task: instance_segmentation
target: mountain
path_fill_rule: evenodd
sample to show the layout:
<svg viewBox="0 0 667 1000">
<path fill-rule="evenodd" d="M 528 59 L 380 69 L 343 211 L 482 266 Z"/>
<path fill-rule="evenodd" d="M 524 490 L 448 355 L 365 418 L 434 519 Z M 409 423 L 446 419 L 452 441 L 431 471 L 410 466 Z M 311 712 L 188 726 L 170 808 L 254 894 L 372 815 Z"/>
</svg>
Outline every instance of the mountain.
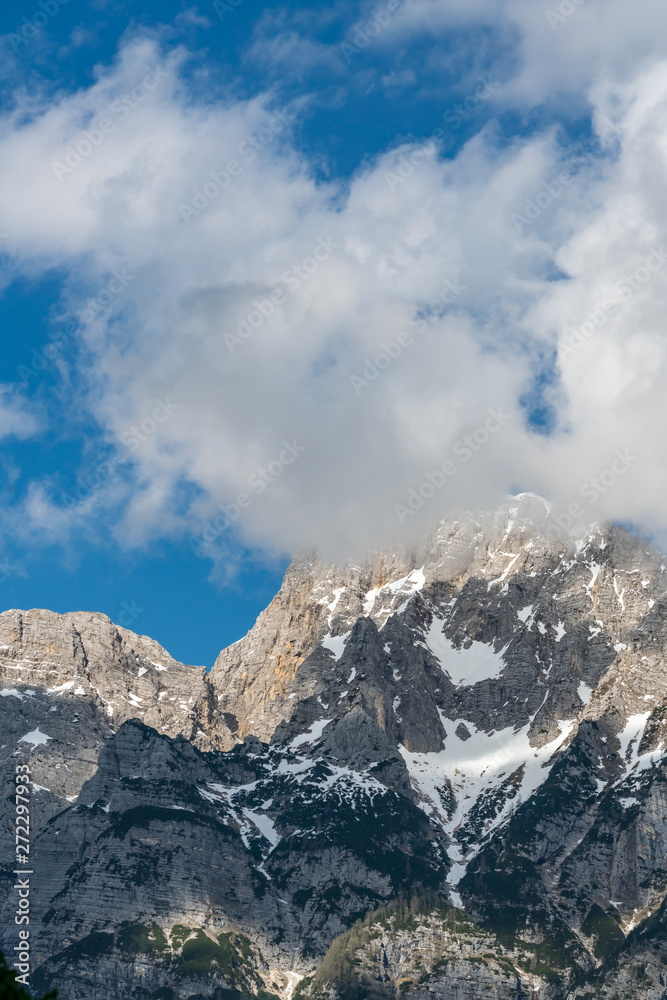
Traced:
<svg viewBox="0 0 667 1000">
<path fill-rule="evenodd" d="M 561 537 L 541 499 L 523 494 L 494 514 L 444 522 L 416 551 L 371 554 L 359 565 L 327 565 L 311 554 L 294 559 L 276 596 L 246 637 L 221 652 L 211 671 L 175 662 L 157 643 L 115 626 L 102 614 L 5 611 L 0 617 L 1 768 L 8 788 L 18 763 L 31 768 L 31 987 L 37 993 L 58 985 L 64 1000 L 245 998 L 462 997 L 667 997 L 667 771 L 666 568 L 662 554 L 618 526 L 600 525 L 578 540 Z M 0 947 L 9 955 L 16 941 L 13 860 L 4 866 Z M 4 858 L 13 858 L 14 801 L 6 798 L 0 828 Z"/>
</svg>

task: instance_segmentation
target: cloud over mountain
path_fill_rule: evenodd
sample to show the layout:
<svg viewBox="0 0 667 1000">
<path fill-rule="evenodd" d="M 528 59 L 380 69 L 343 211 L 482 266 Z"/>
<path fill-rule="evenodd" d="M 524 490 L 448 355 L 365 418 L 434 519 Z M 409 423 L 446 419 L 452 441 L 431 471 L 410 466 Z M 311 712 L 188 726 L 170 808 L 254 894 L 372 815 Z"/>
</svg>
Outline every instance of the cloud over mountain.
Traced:
<svg viewBox="0 0 667 1000">
<path fill-rule="evenodd" d="M 546 496 L 571 524 L 609 518 L 631 521 L 665 539 L 665 312 L 667 289 L 665 166 L 667 62 L 652 59 L 650 46 L 582 68 L 571 34 L 578 18 L 604 18 L 601 6 L 590 3 L 553 31 L 553 59 L 578 63 L 578 93 L 593 121 L 593 136 L 573 145 L 554 125 L 508 139 L 498 124 L 487 124 L 452 156 L 442 154 L 447 124 L 432 136 L 386 150 L 344 180 L 322 180 L 296 137 L 309 98 L 281 104 L 272 91 L 256 99 L 204 99 L 185 74 L 186 51 L 165 56 L 153 36 L 132 36 L 88 88 L 52 101 L 24 97 L 0 125 L 0 214 L 12 269 L 33 273 L 58 267 L 67 275 L 62 318 L 80 326 L 82 395 L 117 454 L 122 477 L 104 476 L 85 510 L 113 502 L 118 536 L 128 545 L 185 532 L 200 551 L 213 552 L 237 530 L 245 540 L 281 552 L 312 544 L 339 556 L 366 545 L 413 539 L 443 513 L 497 502 L 506 492 L 529 488 Z M 522 63 L 497 90 L 470 92 L 499 110 L 527 105 L 540 50 L 533 21 L 522 26 Z M 424 4 L 403 12 L 417 31 Z M 53 499 L 35 488 L 42 519 Z M 520 18 L 517 4 L 504 8 L 505 25 Z"/>
</svg>

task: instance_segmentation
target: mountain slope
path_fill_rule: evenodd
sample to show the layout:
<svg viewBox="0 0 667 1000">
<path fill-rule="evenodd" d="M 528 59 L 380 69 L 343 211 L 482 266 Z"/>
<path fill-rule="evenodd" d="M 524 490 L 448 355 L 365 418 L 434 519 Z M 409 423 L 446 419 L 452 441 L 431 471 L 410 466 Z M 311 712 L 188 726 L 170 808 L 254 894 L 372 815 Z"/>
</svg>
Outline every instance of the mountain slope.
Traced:
<svg viewBox="0 0 667 1000">
<path fill-rule="evenodd" d="M 335 938 L 365 913 L 418 890 L 439 893 L 435 914 L 465 907 L 500 972 L 513 962 L 521 990 L 554 997 L 600 987 L 616 978 L 630 996 L 639 981 L 626 972 L 633 962 L 659 987 L 667 877 L 664 781 L 667 706 L 665 565 L 660 554 L 619 527 L 601 526 L 577 541 L 559 537 L 540 498 L 523 495 L 492 516 L 445 523 L 414 553 L 373 554 L 358 566 L 325 566 L 314 555 L 293 560 L 279 593 L 247 636 L 220 654 L 211 672 L 177 663 L 153 641 L 116 628 L 103 615 L 6 612 L 0 616 L 0 708 L 6 720 L 0 762 L 8 781 L 16 762 L 29 761 L 33 774 L 33 851 L 44 884 L 34 918 L 43 988 L 67 966 L 81 969 L 70 996 L 111 997 L 121 981 L 128 996 L 215 996 L 217 990 L 288 997 L 298 977 L 313 971 Z M 426 987 L 398 967 L 377 979 L 377 952 L 360 960 L 383 989 L 417 997 Z M 450 960 L 433 990 L 456 991 Z M 198 947 L 204 956 L 194 974 L 187 956 Z M 13 833 L 8 810 L 0 828 L 8 842 Z"/>
</svg>

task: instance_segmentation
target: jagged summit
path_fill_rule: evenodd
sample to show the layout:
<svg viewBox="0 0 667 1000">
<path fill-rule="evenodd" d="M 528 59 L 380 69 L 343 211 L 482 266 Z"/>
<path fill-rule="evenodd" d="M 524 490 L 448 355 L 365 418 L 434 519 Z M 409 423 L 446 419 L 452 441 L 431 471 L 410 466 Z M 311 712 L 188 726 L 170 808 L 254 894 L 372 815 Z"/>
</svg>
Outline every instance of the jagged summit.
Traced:
<svg viewBox="0 0 667 1000">
<path fill-rule="evenodd" d="M 658 923 L 667 886 L 667 836 L 664 826 L 664 752 L 667 741 L 666 568 L 661 554 L 620 527 L 601 524 L 575 540 L 550 529 L 548 505 L 532 494 L 520 494 L 494 514 L 445 521 L 413 552 L 375 553 L 348 567 L 325 564 L 312 553 L 293 559 L 278 594 L 245 637 L 222 652 L 210 672 L 175 662 L 157 643 L 115 626 L 103 615 L 11 611 L 0 615 L 0 709 L 4 711 L 2 766 L 29 759 L 33 768 L 35 852 L 50 873 L 35 931 L 50 976 L 86 935 L 107 934 L 106 986 L 88 995 L 105 1000 L 138 969 L 123 951 L 123 922 L 160 927 L 171 957 L 154 975 L 151 996 L 174 987 L 167 972 L 187 952 L 169 928 L 184 926 L 217 942 L 220 933 L 246 936 L 253 956 L 242 989 L 259 996 L 256 976 L 286 997 L 289 984 L 315 965 L 333 938 L 369 909 L 420 886 L 465 909 L 489 937 L 511 924 L 518 945 L 501 960 L 519 962 L 539 995 L 559 997 L 595 970 L 644 918 Z M 527 967 L 523 946 L 558 938 L 564 951 L 548 975 Z M 106 899 L 103 912 L 92 907 L 80 921 L 83 897 Z M 215 996 L 194 982 L 173 997 Z M 199 872 L 194 892 L 186 886 L 192 868 Z M 365 953 L 359 961 L 371 970 L 377 958 Z M 110 887 L 108 871 L 124 872 Z M 91 989 L 89 968 L 80 995 Z"/>
</svg>

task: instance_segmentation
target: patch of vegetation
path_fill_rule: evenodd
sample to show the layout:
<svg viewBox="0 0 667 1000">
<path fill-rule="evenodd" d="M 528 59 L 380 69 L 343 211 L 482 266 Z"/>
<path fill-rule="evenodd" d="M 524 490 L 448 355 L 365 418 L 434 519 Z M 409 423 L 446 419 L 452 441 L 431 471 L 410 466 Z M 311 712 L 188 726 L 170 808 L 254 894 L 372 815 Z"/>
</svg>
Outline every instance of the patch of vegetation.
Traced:
<svg viewBox="0 0 667 1000">
<path fill-rule="evenodd" d="M 562 927 L 556 926 L 552 937 L 537 943 L 516 939 L 515 946 L 523 953 L 517 964 L 524 970 L 541 977 L 553 984 L 563 982 L 564 977 L 573 976 L 576 982 L 582 978 L 575 964 L 572 953 L 573 947 L 569 930 L 565 933 Z"/>
<path fill-rule="evenodd" d="M 168 973 L 168 981 L 174 978 L 199 978 L 215 982 L 215 1000 L 279 1000 L 277 995 L 266 990 L 263 981 L 255 966 L 264 961 L 260 953 L 254 950 L 248 938 L 235 932 L 220 933 L 214 940 L 203 931 L 178 924 L 173 926 L 169 937 L 157 923 L 132 923 L 128 921 L 118 927 L 116 934 L 99 932 L 88 935 L 61 952 L 50 963 L 50 970 L 43 969 L 40 979 L 43 986 L 50 985 L 50 979 L 61 973 L 69 975 L 79 960 L 92 959 L 115 952 L 115 957 L 130 963 L 138 956 L 151 956 L 155 967 Z M 175 1000 L 178 992 L 167 985 L 148 995 L 146 1000 Z M 31 1000 L 27 995 L 18 995 L 15 1000 Z M 49 994 L 48 1000 L 55 1000 L 55 994 Z M 6 999 L 0 989 L 0 1000 Z"/>
<path fill-rule="evenodd" d="M 30 996 L 26 989 L 16 981 L 17 972 L 9 969 L 3 954 L 0 951 L 0 997 L 3 1000 L 30 1000 Z M 53 990 L 42 998 L 42 1000 L 57 1000 L 57 991 Z"/>
<path fill-rule="evenodd" d="M 183 944 L 180 961 L 176 966 L 176 973 L 182 977 L 189 976 L 208 977 L 215 974 L 224 978 L 231 989 L 223 988 L 222 996 L 237 997 L 242 1000 L 247 996 L 256 997 L 260 1000 L 279 1000 L 275 995 L 265 990 L 263 981 L 254 968 L 252 950 L 249 940 L 243 935 L 230 932 L 219 934 L 215 941 L 200 929 Z"/>
<path fill-rule="evenodd" d="M 131 829 L 137 827 L 146 829 L 154 822 L 163 822 L 168 824 L 181 823 L 188 823 L 201 826 L 212 826 L 220 833 L 231 835 L 230 827 L 203 813 L 197 813 L 184 809 L 177 809 L 147 805 L 133 808 L 122 814 L 114 824 L 100 835 L 100 839 L 111 837 L 118 839 L 124 838 Z"/>
<path fill-rule="evenodd" d="M 638 750 L 639 755 L 645 753 L 656 748 L 661 735 L 667 713 L 667 701 L 665 701 L 653 709 L 646 723 Z"/>
<path fill-rule="evenodd" d="M 177 924 L 172 927 L 171 936 L 172 949 L 178 951 L 187 939 L 193 933 L 192 929 L 183 925 Z"/>
<path fill-rule="evenodd" d="M 118 949 L 130 955 L 145 954 L 153 955 L 165 952 L 168 948 L 166 938 L 160 927 L 155 922 L 151 925 L 123 923 L 117 933 L 116 945 Z"/>
<path fill-rule="evenodd" d="M 200 929 L 194 937 L 189 938 L 183 946 L 179 972 L 184 975 L 199 975 L 211 972 L 215 967 L 228 979 L 233 980 L 235 970 L 240 968 L 243 962 L 229 941 L 229 935 L 220 935 L 217 943 L 213 940 Z"/>
<path fill-rule="evenodd" d="M 66 958 L 68 962 L 74 962 L 81 958 L 96 958 L 100 956 L 111 952 L 114 944 L 114 936 L 112 933 L 96 932 L 88 935 L 66 948 L 58 957 Z"/>
<path fill-rule="evenodd" d="M 306 1000 L 310 995 L 310 988 L 313 982 L 313 976 L 307 976 L 299 982 L 294 990 L 292 1000 Z"/>
<path fill-rule="evenodd" d="M 301 983 L 301 993 L 295 992 L 294 1000 L 301 996 L 316 1000 L 327 995 L 327 987 L 334 986 L 340 996 L 348 1000 L 383 1000 L 396 997 L 394 988 L 371 979 L 360 969 L 361 961 L 359 955 L 371 942 L 379 937 L 381 930 L 389 933 L 414 932 L 426 916 L 436 916 L 443 930 L 477 936 L 482 932 L 464 912 L 453 907 L 438 893 L 422 890 L 410 898 L 402 897 L 366 914 L 364 918 L 357 921 L 349 931 L 335 939 L 314 975 Z"/>
<path fill-rule="evenodd" d="M 369 868 L 389 876 L 396 895 L 415 883 L 435 889 L 439 888 L 443 878 L 442 861 L 425 814 L 402 795 L 388 789 L 377 793 L 372 800 L 358 789 L 335 790 L 323 797 L 320 790 L 332 773 L 326 762 L 318 762 L 300 786 L 299 794 L 286 801 L 282 819 L 285 826 L 308 830 L 308 835 L 298 837 L 298 848 L 302 850 L 335 847 L 351 852 Z M 282 840 L 274 855 L 279 857 L 294 848 L 294 844 L 288 836 Z M 275 884 L 281 889 L 286 887 L 279 875 Z M 317 808 L 313 809 L 313 800 L 317 801 Z"/>
<path fill-rule="evenodd" d="M 524 970 L 542 977 L 553 983 L 581 985 L 584 981 L 591 963 L 590 956 L 580 941 L 567 925 L 551 911 L 536 863 L 514 850 L 506 849 L 500 840 L 495 840 L 475 859 L 461 883 L 462 890 L 474 897 L 480 925 L 494 933 L 499 943 L 506 948 L 523 950 L 523 957 L 517 964 Z M 525 942 L 522 937 L 528 925 L 541 941 Z"/>
<path fill-rule="evenodd" d="M 611 915 L 607 913 L 598 905 L 594 904 L 589 911 L 582 924 L 583 933 L 594 940 L 593 953 L 598 959 L 606 959 L 616 953 L 625 940 L 624 935 L 618 923 Z"/>
</svg>

